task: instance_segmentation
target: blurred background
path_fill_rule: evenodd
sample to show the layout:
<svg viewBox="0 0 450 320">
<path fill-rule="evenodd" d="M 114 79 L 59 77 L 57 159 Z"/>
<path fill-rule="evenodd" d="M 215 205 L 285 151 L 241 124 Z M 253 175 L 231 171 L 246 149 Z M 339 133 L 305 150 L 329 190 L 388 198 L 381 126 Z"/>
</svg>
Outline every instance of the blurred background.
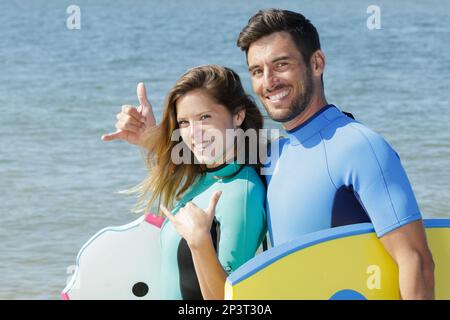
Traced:
<svg viewBox="0 0 450 320">
<path fill-rule="evenodd" d="M 409 1 L 344 1 L 212 1 L 208 0 L 176 1 L 115 1 L 9 0 L 0 2 L 0 299 L 59 299 L 81 246 L 96 232 L 106 226 L 125 224 L 140 216 L 130 211 L 135 199 L 116 193 L 140 182 L 146 174 L 138 148 L 119 141 L 101 142 L 100 135 L 115 131 L 115 116 L 123 104 L 137 104 L 136 87 L 138 82 L 144 81 L 158 120 L 161 116 L 161 109 L 166 93 L 182 73 L 192 66 L 211 63 L 226 65 L 239 73 L 248 92 L 252 93 L 244 54 L 236 47 L 237 35 L 257 9 L 276 7 L 300 12 L 307 16 L 318 29 L 327 61 L 324 81 L 328 101 L 353 114 L 357 119 L 384 136 L 398 152 L 410 179 L 424 217 L 450 218 L 450 96 L 450 27 L 450 7 L 447 0 Z M 70 14 L 66 10 L 73 3 L 81 9 L 80 30 L 69 30 L 65 23 Z M 369 30 L 366 22 L 370 15 L 366 10 L 371 5 L 380 6 L 381 29 Z M 266 127 L 280 127 L 267 118 Z"/>
</svg>

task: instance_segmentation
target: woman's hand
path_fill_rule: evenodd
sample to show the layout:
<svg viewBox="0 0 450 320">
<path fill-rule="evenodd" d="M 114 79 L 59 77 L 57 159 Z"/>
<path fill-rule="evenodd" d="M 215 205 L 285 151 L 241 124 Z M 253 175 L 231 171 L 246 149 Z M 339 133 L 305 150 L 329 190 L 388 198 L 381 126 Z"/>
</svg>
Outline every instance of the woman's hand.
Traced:
<svg viewBox="0 0 450 320">
<path fill-rule="evenodd" d="M 102 138 L 103 141 L 109 141 L 119 139 L 135 145 L 143 146 L 144 131 L 156 125 L 156 121 L 153 113 L 151 104 L 148 100 L 145 87 L 143 83 L 139 83 L 137 87 L 137 95 L 139 100 L 140 106 L 136 107 L 129 105 L 123 105 L 121 112 L 116 115 L 117 120 L 116 125 L 116 132 L 103 135 Z"/>
<path fill-rule="evenodd" d="M 211 238 L 210 231 L 215 214 L 215 209 L 222 192 L 217 190 L 212 196 L 208 207 L 205 211 L 198 207 L 193 202 L 188 202 L 184 207 L 180 209 L 176 215 L 172 215 L 168 209 L 165 206 L 161 205 L 161 210 L 173 225 L 180 236 L 184 238 L 191 249 L 198 248 L 206 240 Z"/>
</svg>

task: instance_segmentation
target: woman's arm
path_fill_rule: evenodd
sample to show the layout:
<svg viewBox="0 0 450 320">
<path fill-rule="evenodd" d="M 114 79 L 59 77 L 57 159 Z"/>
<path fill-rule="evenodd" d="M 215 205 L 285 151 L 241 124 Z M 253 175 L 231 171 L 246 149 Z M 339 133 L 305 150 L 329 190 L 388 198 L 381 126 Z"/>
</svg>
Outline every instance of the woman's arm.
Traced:
<svg viewBox="0 0 450 320">
<path fill-rule="evenodd" d="M 193 261 L 203 298 L 206 299 L 224 299 L 224 287 L 227 276 L 219 261 L 215 250 L 210 232 L 215 213 L 215 208 L 222 192 L 214 192 L 208 207 L 205 211 L 199 208 L 192 202 L 187 203 L 185 207 L 181 208 L 174 217 L 166 207 L 161 206 L 162 211 L 173 225 L 178 233 L 185 239 L 191 251 Z"/>
<path fill-rule="evenodd" d="M 224 300 L 224 288 L 226 279 L 228 275 L 224 270 L 218 259 L 216 252 L 213 245 L 213 241 L 210 233 L 209 233 L 199 237 L 200 243 L 195 246 L 190 246 L 191 251 L 194 264 L 203 298 L 206 300 Z"/>
<path fill-rule="evenodd" d="M 174 217 L 166 208 L 161 206 L 163 212 L 174 226 L 180 236 L 185 239 L 190 249 L 201 292 L 204 299 L 224 299 L 225 289 L 225 282 L 228 275 L 225 269 L 229 272 L 236 269 L 254 256 L 264 230 L 264 213 L 263 209 L 264 195 L 262 188 L 250 188 L 251 190 L 236 188 L 235 192 L 227 193 L 224 203 L 234 205 L 227 208 L 227 214 L 221 216 L 220 240 L 217 253 L 214 247 L 211 231 L 212 222 L 215 216 L 215 209 L 221 193 L 217 191 L 212 197 L 208 207 L 205 211 L 199 208 L 194 203 L 188 202 Z M 245 201 L 241 198 L 246 195 Z M 245 187 L 249 187 L 246 182 Z M 232 214 L 237 212 L 241 214 Z"/>
</svg>

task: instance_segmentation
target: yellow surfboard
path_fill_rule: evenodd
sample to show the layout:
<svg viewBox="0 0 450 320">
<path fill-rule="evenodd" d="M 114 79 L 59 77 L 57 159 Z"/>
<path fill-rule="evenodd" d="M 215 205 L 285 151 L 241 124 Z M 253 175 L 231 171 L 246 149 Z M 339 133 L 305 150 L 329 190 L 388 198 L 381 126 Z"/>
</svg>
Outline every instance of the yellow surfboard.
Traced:
<svg viewBox="0 0 450 320">
<path fill-rule="evenodd" d="M 328 229 L 306 235 L 298 239 L 272 248 L 260 254 L 242 266 L 228 277 L 225 289 L 225 299 L 346 299 L 350 300 L 361 299 L 399 299 L 398 267 L 385 250 L 375 233 L 372 224 L 364 223 Z M 435 264 L 435 299 L 450 299 L 450 219 L 424 219 L 428 243 L 432 252 Z"/>
</svg>

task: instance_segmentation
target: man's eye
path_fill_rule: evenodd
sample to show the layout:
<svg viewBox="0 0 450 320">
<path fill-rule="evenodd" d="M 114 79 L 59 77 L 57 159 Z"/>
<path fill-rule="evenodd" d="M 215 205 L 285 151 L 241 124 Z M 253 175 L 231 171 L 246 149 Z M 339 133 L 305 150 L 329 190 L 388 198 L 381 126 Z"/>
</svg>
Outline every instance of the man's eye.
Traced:
<svg viewBox="0 0 450 320">
<path fill-rule="evenodd" d="M 262 74 L 261 70 L 255 70 L 252 72 L 252 76 L 258 76 Z"/>
<path fill-rule="evenodd" d="M 283 67 L 287 65 L 287 63 L 283 62 L 281 62 L 277 64 L 278 69 L 279 68 Z"/>
</svg>

